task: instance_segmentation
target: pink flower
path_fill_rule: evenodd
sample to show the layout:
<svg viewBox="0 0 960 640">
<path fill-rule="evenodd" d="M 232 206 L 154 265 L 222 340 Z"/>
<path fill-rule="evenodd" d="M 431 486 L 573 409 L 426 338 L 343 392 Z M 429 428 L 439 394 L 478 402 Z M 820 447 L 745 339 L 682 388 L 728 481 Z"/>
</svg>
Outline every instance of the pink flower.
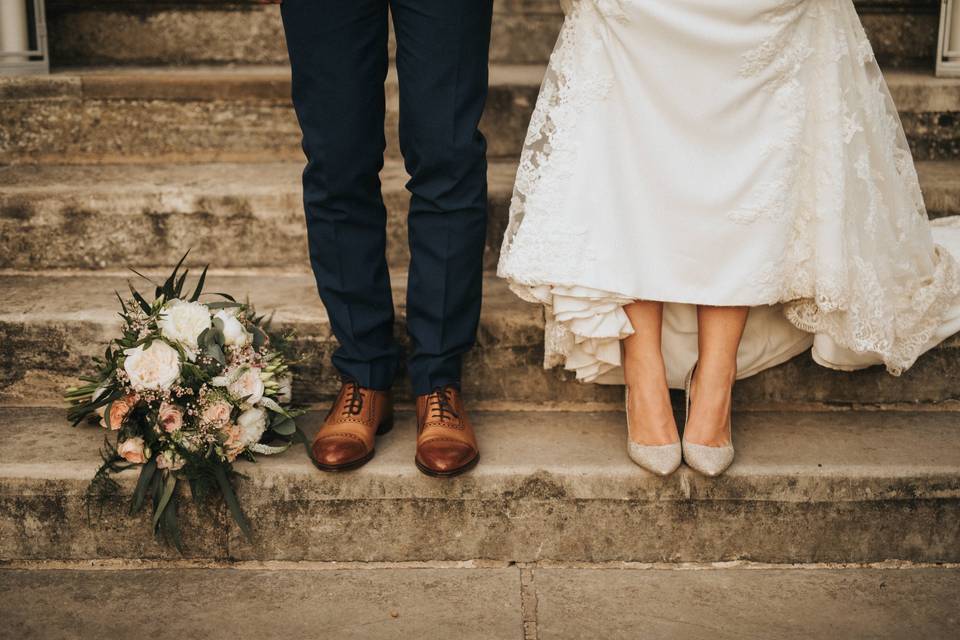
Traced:
<svg viewBox="0 0 960 640">
<path fill-rule="evenodd" d="M 137 464 L 145 463 L 148 456 L 148 452 L 145 448 L 143 438 L 139 437 L 133 437 L 123 441 L 119 445 L 117 449 L 118 454 L 126 461 Z"/>
<path fill-rule="evenodd" d="M 114 401 L 103 408 L 101 424 L 104 428 L 108 428 L 108 423 L 104 415 L 109 409 L 109 427 L 113 430 L 119 430 L 127 416 L 140 400 L 138 394 L 131 394 Z"/>
<path fill-rule="evenodd" d="M 179 407 L 171 403 L 163 402 L 159 408 L 158 419 L 158 424 L 166 433 L 172 433 L 180 429 L 183 425 L 183 412 Z"/>
<path fill-rule="evenodd" d="M 232 405 L 224 400 L 219 400 L 205 407 L 202 416 L 203 421 L 215 425 L 224 425 L 229 422 L 232 409 Z"/>
</svg>

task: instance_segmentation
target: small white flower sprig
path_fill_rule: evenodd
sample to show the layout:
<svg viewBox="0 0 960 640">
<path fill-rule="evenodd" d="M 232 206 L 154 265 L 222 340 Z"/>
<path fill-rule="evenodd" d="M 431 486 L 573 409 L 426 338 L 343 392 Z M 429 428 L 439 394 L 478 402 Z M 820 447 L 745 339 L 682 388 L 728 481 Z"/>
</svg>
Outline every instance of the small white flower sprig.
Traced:
<svg viewBox="0 0 960 640">
<path fill-rule="evenodd" d="M 130 284 L 130 299 L 121 298 L 122 335 L 107 346 L 102 358 L 95 359 L 97 374 L 82 378 L 85 384 L 67 389 L 68 419 L 75 425 L 90 419 L 117 436 L 114 443 L 107 438 L 102 453 L 103 461 L 88 490 L 88 499 L 104 503 L 116 498 L 120 487 L 111 475 L 140 466 L 140 476 L 130 504 L 130 514 L 139 512 L 149 497 L 153 506 L 154 532 L 183 550 L 177 523 L 177 482 L 186 479 L 195 500 L 218 491 L 246 537 L 253 537 L 232 485 L 233 463 L 239 456 L 254 461 L 256 454 L 282 453 L 299 434 L 294 419 L 304 412 L 292 406 L 289 335 L 270 332 L 270 318 L 257 315 L 252 305 L 220 292 L 213 301 L 201 302 L 208 268 L 204 268 L 191 294 L 185 296 L 184 289 L 189 270 L 181 270 L 186 253 L 163 284 L 156 284 L 154 300 L 150 302 Z"/>
</svg>

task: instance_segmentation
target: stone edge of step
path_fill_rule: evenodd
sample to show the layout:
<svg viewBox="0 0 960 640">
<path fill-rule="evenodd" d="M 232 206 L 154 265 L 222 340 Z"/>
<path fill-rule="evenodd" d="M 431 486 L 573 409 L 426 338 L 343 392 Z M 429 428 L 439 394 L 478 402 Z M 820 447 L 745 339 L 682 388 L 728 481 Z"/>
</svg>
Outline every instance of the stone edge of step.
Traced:
<svg viewBox="0 0 960 640">
<path fill-rule="evenodd" d="M 231 100 L 244 99 L 289 101 L 289 68 L 284 66 L 235 65 L 225 67 L 203 66 L 169 67 L 126 67 L 66 70 L 43 76 L 0 77 L 0 100 L 69 98 L 98 99 L 197 100 Z M 901 109 L 937 111 L 954 111 L 960 109 L 960 79 L 935 77 L 929 71 L 889 70 L 883 74 Z M 494 64 L 490 70 L 491 90 L 537 91 L 546 66 L 538 64 Z M 396 83 L 395 71 L 388 75 L 388 84 L 392 89 Z"/>
<path fill-rule="evenodd" d="M 658 478 L 631 464 L 622 445 L 622 412 L 474 412 L 486 458 L 475 471 L 447 483 L 419 475 L 412 463 L 415 427 L 412 415 L 401 411 L 396 432 L 377 441 L 380 450 L 375 461 L 352 474 L 323 474 L 313 467 L 299 446 L 280 456 L 239 464 L 242 491 L 264 491 L 296 500 L 407 499 L 484 500 L 502 498 L 542 501 L 563 500 L 694 501 L 855 502 L 960 498 L 960 436 L 955 413 L 870 412 L 801 413 L 759 412 L 736 416 L 740 458 L 721 479 L 708 479 L 684 467 L 667 479 Z M 5 408 L 0 408 L 0 441 L 7 440 L 0 462 L 0 494 L 48 492 L 52 489 L 73 494 L 83 490 L 98 465 L 97 451 L 104 433 L 97 427 L 83 425 L 73 432 L 60 410 L 49 408 Z M 306 433 L 313 434 L 324 415 L 316 410 L 303 421 Z M 827 443 L 833 437 L 833 448 L 819 453 L 816 443 Z M 135 481 L 135 471 L 120 476 L 126 486 Z M 903 438 L 905 430 L 918 434 L 912 443 Z M 51 452 L 46 461 L 36 451 Z M 764 451 L 778 442 L 780 450 Z"/>
</svg>

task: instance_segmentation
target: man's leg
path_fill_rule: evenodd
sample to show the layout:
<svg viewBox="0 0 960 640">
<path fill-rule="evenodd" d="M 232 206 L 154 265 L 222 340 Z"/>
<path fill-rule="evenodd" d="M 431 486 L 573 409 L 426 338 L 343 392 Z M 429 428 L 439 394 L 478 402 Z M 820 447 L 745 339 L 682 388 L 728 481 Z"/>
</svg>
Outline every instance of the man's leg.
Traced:
<svg viewBox="0 0 960 640">
<path fill-rule="evenodd" d="M 481 308 L 483 248 L 485 243 L 487 202 L 485 141 L 478 128 L 487 95 L 489 42 L 493 0 L 390 0 L 397 42 L 397 64 L 400 87 L 400 142 L 407 170 L 411 176 L 408 187 L 412 194 L 409 221 L 411 260 L 407 301 L 407 326 L 413 343 L 409 367 L 414 393 L 420 396 L 440 387 L 460 384 L 462 355 L 473 346 Z"/>
<path fill-rule="evenodd" d="M 393 310 L 388 269 L 385 256 L 386 216 L 378 174 L 383 165 L 384 139 L 384 84 L 388 61 L 388 0 L 286 0 L 281 7 L 292 70 L 294 106 L 303 132 L 303 148 L 307 158 L 303 181 L 310 257 L 318 288 L 340 346 L 332 358 L 340 373 L 369 389 L 382 390 L 390 388 L 397 367 L 398 352 L 393 337 Z"/>
<path fill-rule="evenodd" d="M 446 477 L 457 475 L 473 467 L 479 459 L 479 448 L 459 390 L 462 355 L 474 345 L 481 304 L 483 251 L 486 233 L 486 143 L 478 128 L 487 93 L 487 64 L 493 0 L 391 0 L 397 43 L 397 63 L 400 87 L 400 145 L 410 177 L 409 237 L 411 256 L 407 302 L 408 329 L 413 345 L 409 368 L 417 405 L 418 436 L 415 463 L 427 475 Z"/>
</svg>

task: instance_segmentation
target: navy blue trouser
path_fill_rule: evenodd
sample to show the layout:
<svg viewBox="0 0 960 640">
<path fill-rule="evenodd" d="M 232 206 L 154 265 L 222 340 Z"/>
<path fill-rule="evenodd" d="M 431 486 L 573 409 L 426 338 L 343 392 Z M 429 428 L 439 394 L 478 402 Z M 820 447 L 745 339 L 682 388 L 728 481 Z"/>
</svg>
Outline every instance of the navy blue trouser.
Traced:
<svg viewBox="0 0 960 640">
<path fill-rule="evenodd" d="M 400 105 L 399 134 L 411 195 L 408 223 L 411 258 L 407 298 L 407 327 L 413 344 L 408 365 L 414 392 L 419 395 L 446 384 L 460 384 L 462 355 L 475 343 L 482 293 L 482 258 L 486 232 L 486 141 L 477 128 L 486 101 L 492 0 L 284 0 L 282 14 L 292 69 L 293 102 L 303 134 L 303 147 L 307 160 L 303 181 L 310 258 L 320 294 L 340 345 L 332 359 L 338 371 L 367 388 L 389 389 L 398 367 L 399 351 L 393 336 L 394 312 L 386 257 L 386 214 L 379 177 L 384 155 L 385 80 L 388 66 L 388 14 L 392 14 L 396 39 Z"/>
</svg>

